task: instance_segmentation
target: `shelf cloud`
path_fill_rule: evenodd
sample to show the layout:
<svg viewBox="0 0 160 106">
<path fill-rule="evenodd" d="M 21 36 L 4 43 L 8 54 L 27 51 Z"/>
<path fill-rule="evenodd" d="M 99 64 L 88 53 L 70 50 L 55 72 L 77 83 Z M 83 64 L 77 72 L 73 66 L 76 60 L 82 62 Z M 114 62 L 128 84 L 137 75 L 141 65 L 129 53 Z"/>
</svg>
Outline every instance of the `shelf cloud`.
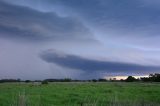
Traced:
<svg viewBox="0 0 160 106">
<path fill-rule="evenodd" d="M 160 67 L 156 66 L 148 66 L 136 64 L 131 63 L 117 62 L 109 61 L 105 60 L 103 61 L 90 59 L 79 56 L 72 55 L 66 54 L 60 52 L 52 51 L 44 51 L 40 56 L 43 60 L 49 63 L 53 63 L 59 65 L 63 67 L 67 67 L 68 68 L 82 70 L 87 72 L 104 71 L 110 73 L 126 73 L 124 72 L 131 73 L 138 73 L 140 71 L 145 73 L 146 70 L 146 72 L 151 71 L 155 71 L 160 70 Z"/>
<path fill-rule="evenodd" d="M 83 79 L 82 76 L 86 76 L 88 78 L 102 77 L 108 75 L 117 74 L 121 76 L 132 75 L 130 74 L 142 76 L 157 72 L 159 74 L 160 60 L 160 47 L 159 49 L 160 41 L 160 14 L 159 1 L 157 0 L 104 0 L 0 0 L 0 78 L 16 78 L 33 79 L 56 78 L 65 78 L 63 77 L 79 78 Z"/>
</svg>

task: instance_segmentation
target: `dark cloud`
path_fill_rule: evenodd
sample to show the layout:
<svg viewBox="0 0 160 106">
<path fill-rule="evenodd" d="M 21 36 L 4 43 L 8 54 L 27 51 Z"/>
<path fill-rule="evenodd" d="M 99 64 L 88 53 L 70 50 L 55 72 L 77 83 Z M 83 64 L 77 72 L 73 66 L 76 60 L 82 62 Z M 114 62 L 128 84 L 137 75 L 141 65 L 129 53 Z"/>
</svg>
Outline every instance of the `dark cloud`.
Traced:
<svg viewBox="0 0 160 106">
<path fill-rule="evenodd" d="M 147 66 L 135 64 L 119 62 L 104 61 L 94 60 L 89 59 L 78 56 L 63 54 L 64 53 L 59 53 L 52 51 L 46 51 L 42 53 L 40 57 L 45 61 L 49 63 L 54 63 L 63 67 L 67 67 L 68 68 L 82 70 L 90 72 L 103 71 L 111 73 L 116 73 L 114 72 L 123 73 L 123 72 L 130 73 L 147 72 L 152 71 L 156 71 L 160 69 L 160 67 L 152 66 Z"/>
<path fill-rule="evenodd" d="M 154 2 L 157 0 L 152 0 L 157 7 L 150 5 L 149 0 L 97 0 L 0 0 L 0 51 L 3 51 L 0 54 L 1 59 L 0 60 L 0 77 L 13 75 L 17 76 L 21 75 L 27 78 L 35 78 L 35 74 L 39 78 L 61 76 L 69 75 L 74 76 L 78 75 L 80 79 L 86 75 L 89 78 L 94 78 L 107 75 L 104 73 L 112 73 L 122 75 L 128 75 L 137 74 L 142 75 L 157 72 L 159 72 L 160 67 L 156 67 L 160 61 L 159 37 L 160 18 L 158 2 Z M 46 50 L 48 48 L 53 48 L 57 50 L 61 50 L 69 54 L 59 53 L 52 51 L 45 51 L 38 58 L 37 54 L 42 50 Z M 92 57 L 96 58 L 103 57 L 106 59 L 96 60 L 92 59 Z M 90 58 L 84 58 L 85 55 L 90 55 Z M 75 54 L 77 55 L 70 55 Z"/>
<path fill-rule="evenodd" d="M 149 41 L 153 41 L 149 38 L 152 36 L 156 37 L 160 37 L 159 35 L 160 31 L 159 29 L 160 23 L 160 16 L 159 12 L 160 10 L 156 8 L 153 8 L 153 6 L 148 6 L 145 1 L 147 0 L 118 0 L 120 1 L 114 0 L 77 0 L 57 0 L 48 0 L 44 2 L 47 2 L 51 4 L 57 3 L 55 4 L 58 5 L 62 5 L 67 8 L 69 12 L 73 10 L 73 14 L 77 13 L 79 17 L 83 17 L 91 26 L 97 28 L 94 30 L 100 30 L 100 33 L 104 33 L 104 37 L 106 36 L 105 40 L 106 39 L 108 39 L 108 35 L 110 37 L 125 37 L 129 43 L 136 45 L 138 41 L 139 45 L 143 45 L 141 42 L 143 38 L 140 37 L 146 37 L 143 39 L 148 39 L 150 40 L 145 40 L 145 42 L 149 43 Z M 136 40 L 130 39 L 130 37 L 135 38 Z M 124 41 L 119 40 L 119 38 L 118 39 L 118 41 L 124 42 Z M 155 4 L 155 0 L 153 1 Z M 138 40 L 137 39 L 139 36 Z"/>
<path fill-rule="evenodd" d="M 122 0 L 116 1 L 118 0 L 81 0 L 77 1 L 73 0 L 57 0 L 59 1 L 53 0 L 48 0 L 44 2 L 52 3 L 50 4 L 55 3 L 66 6 L 67 7 L 73 9 L 84 17 L 95 23 L 97 23 L 101 25 L 105 25 L 109 24 L 108 21 L 113 21 L 112 23 L 116 25 L 121 24 L 122 24 L 121 27 L 125 26 L 133 28 L 133 27 L 142 26 L 155 23 L 156 24 L 160 24 L 158 20 L 159 20 L 159 10 L 154 8 L 148 7 L 143 0 Z"/>
<path fill-rule="evenodd" d="M 1 1 L 0 4 L 0 37 L 10 38 L 15 39 L 34 40 L 63 40 L 61 39 L 65 40 L 78 39 L 78 40 L 91 39 L 91 34 L 88 28 L 87 28 L 79 21 L 75 18 L 67 17 L 61 17 L 54 13 L 48 13 L 37 11 L 27 7 L 18 6 L 9 4 Z"/>
<path fill-rule="evenodd" d="M 60 6 L 64 6 L 64 9 L 66 9 L 66 12 L 71 11 L 74 13 L 75 12 L 81 16 L 78 17 L 83 17 L 87 19 L 89 21 L 102 25 L 102 24 L 107 26 L 107 24 L 111 24 L 107 21 L 112 21 L 113 25 L 117 25 L 122 24 L 121 27 L 125 26 L 133 28 L 133 27 L 142 26 L 149 24 L 160 24 L 158 20 L 159 20 L 159 9 L 149 7 L 145 4 L 144 0 L 120 0 L 121 1 L 113 0 L 77 0 L 79 1 L 71 0 L 44 0 L 36 0 L 38 1 L 28 0 L 27 1 L 15 0 L 21 3 L 17 3 L 17 4 L 26 5 L 32 8 L 36 8 L 34 5 L 36 5 L 38 10 L 39 9 L 41 10 L 43 9 L 38 8 L 39 3 L 42 7 L 46 7 L 43 5 L 48 5 L 50 8 L 56 5 L 57 7 Z M 6 1 L 12 2 L 12 0 L 8 0 Z M 47 9 L 48 11 L 50 10 L 48 9 Z"/>
</svg>

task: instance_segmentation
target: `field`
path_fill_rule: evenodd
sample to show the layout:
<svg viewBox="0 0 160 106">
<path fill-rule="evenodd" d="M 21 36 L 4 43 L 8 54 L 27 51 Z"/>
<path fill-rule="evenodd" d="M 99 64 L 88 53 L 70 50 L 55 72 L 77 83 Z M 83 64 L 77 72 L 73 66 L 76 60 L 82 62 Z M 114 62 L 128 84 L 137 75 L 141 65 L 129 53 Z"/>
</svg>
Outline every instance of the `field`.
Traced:
<svg viewBox="0 0 160 106">
<path fill-rule="evenodd" d="M 50 83 L 47 85 L 36 84 L 31 83 L 25 84 L 27 83 L 4 83 L 0 84 L 0 106 L 160 106 L 160 84 L 158 83 L 141 83 L 109 82 L 102 82 L 104 83 L 96 82 L 97 83 L 91 82 L 64 82 L 58 83 Z"/>
</svg>

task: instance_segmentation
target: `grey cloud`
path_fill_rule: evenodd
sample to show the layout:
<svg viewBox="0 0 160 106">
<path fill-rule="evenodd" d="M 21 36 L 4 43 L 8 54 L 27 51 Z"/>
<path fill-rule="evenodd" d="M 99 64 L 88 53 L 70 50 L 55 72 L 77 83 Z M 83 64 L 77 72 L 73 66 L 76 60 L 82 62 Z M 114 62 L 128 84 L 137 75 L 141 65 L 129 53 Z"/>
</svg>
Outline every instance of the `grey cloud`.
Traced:
<svg viewBox="0 0 160 106">
<path fill-rule="evenodd" d="M 110 73 L 136 73 L 141 72 L 139 73 L 151 72 L 156 71 L 160 69 L 160 67 L 154 66 L 148 66 L 135 64 L 119 62 L 103 61 L 89 59 L 78 56 L 65 54 L 63 53 L 52 51 L 44 51 L 40 56 L 43 60 L 49 63 L 54 63 L 63 67 L 65 67 L 73 69 L 83 70 L 87 72 L 93 72 L 102 71 Z"/>
<path fill-rule="evenodd" d="M 136 1 L 130 0 L 119 0 L 121 1 L 113 0 L 81 0 L 77 1 L 73 0 L 44 0 L 36 0 L 38 1 L 28 0 L 27 1 L 16 0 L 17 2 L 16 3 L 11 0 L 7 0 L 7 1 L 15 4 L 23 5 L 39 10 L 43 10 L 37 7 L 39 5 L 46 8 L 46 5 L 49 6 L 48 11 L 49 11 L 51 7 L 55 6 L 59 7 L 63 6 L 64 8 L 62 9 L 67 9 L 64 11 L 70 13 L 70 12 L 74 14 L 75 12 L 78 17 L 83 17 L 83 19 L 86 19 L 88 23 L 95 26 L 99 26 L 99 29 L 107 30 L 108 29 L 122 30 L 122 31 L 126 32 L 127 30 L 137 32 L 142 31 L 143 34 L 137 35 L 139 36 L 143 36 L 144 34 L 149 36 L 151 34 L 156 36 L 159 32 L 158 28 L 160 24 L 159 20 L 160 15 L 159 14 L 159 9 L 155 8 L 150 8 L 150 6 L 146 5 L 146 2 L 149 2 L 150 5 L 151 3 L 149 0 L 134 0 Z M 153 3 L 158 5 L 157 0 L 153 0 L 152 2 Z M 146 33 L 143 32 L 147 31 L 146 32 Z"/>
<path fill-rule="evenodd" d="M 160 29 L 159 31 L 160 21 L 159 8 L 153 8 L 153 6 L 146 5 L 149 4 L 158 4 L 156 0 L 149 2 L 149 0 L 119 0 L 121 1 L 113 0 L 77 0 L 44 0 L 35 0 L 37 1 L 29 0 L 25 1 L 17 0 L 16 4 L 15 1 L 11 0 L 7 0 L 8 2 L 13 3 L 17 5 L 21 5 L 30 7 L 40 11 L 54 11 L 58 13 L 60 12 L 62 14 L 73 15 L 80 18 L 81 19 L 92 29 L 95 34 L 95 35 L 102 43 L 110 42 L 108 41 L 113 42 L 117 46 L 121 45 L 123 47 L 127 45 L 133 47 L 135 46 L 143 49 L 144 48 L 150 48 L 154 47 L 158 48 L 160 36 L 159 37 Z"/>
<path fill-rule="evenodd" d="M 54 13 L 46 13 L 34 10 L 30 8 L 26 7 L 18 6 L 7 3 L 1 1 L 0 4 L 0 37 L 16 39 L 33 40 L 63 40 L 61 39 L 65 40 L 76 39 L 81 40 L 91 39 L 91 33 L 88 28 L 84 27 L 86 26 L 81 22 L 75 18 L 69 17 L 61 17 Z"/>
</svg>

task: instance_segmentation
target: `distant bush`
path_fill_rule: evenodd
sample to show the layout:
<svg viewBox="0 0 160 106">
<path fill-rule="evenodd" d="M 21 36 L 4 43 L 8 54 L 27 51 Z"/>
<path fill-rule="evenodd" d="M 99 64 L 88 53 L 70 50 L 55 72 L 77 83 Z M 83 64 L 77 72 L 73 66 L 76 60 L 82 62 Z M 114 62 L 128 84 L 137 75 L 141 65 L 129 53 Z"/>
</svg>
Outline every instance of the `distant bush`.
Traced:
<svg viewBox="0 0 160 106">
<path fill-rule="evenodd" d="M 51 82 L 66 82 L 77 81 L 77 82 L 81 80 L 73 80 L 69 78 L 65 78 L 63 79 L 45 79 L 46 81 Z"/>
<path fill-rule="evenodd" d="M 158 73 L 154 73 L 156 74 L 150 74 L 149 77 L 145 77 L 141 78 L 142 81 L 147 82 L 160 82 L 160 74 Z"/>
<path fill-rule="evenodd" d="M 47 80 L 43 80 L 41 83 L 42 84 L 48 84 L 48 81 Z"/>
<path fill-rule="evenodd" d="M 138 80 L 136 78 L 132 76 L 128 76 L 128 79 L 127 77 L 126 82 L 133 82 Z"/>
<path fill-rule="evenodd" d="M 65 77 L 64 82 L 70 82 L 73 81 L 69 78 L 66 78 Z"/>
<path fill-rule="evenodd" d="M 97 80 L 96 79 L 92 79 L 92 82 L 97 82 Z"/>
<path fill-rule="evenodd" d="M 106 82 L 108 80 L 104 79 L 98 79 L 99 82 Z"/>
<path fill-rule="evenodd" d="M 25 84 L 26 83 L 32 82 L 29 80 L 25 80 Z"/>
<path fill-rule="evenodd" d="M 18 79 L 2 79 L 1 78 L 0 83 L 11 82 L 20 82 L 22 80 Z"/>
</svg>

